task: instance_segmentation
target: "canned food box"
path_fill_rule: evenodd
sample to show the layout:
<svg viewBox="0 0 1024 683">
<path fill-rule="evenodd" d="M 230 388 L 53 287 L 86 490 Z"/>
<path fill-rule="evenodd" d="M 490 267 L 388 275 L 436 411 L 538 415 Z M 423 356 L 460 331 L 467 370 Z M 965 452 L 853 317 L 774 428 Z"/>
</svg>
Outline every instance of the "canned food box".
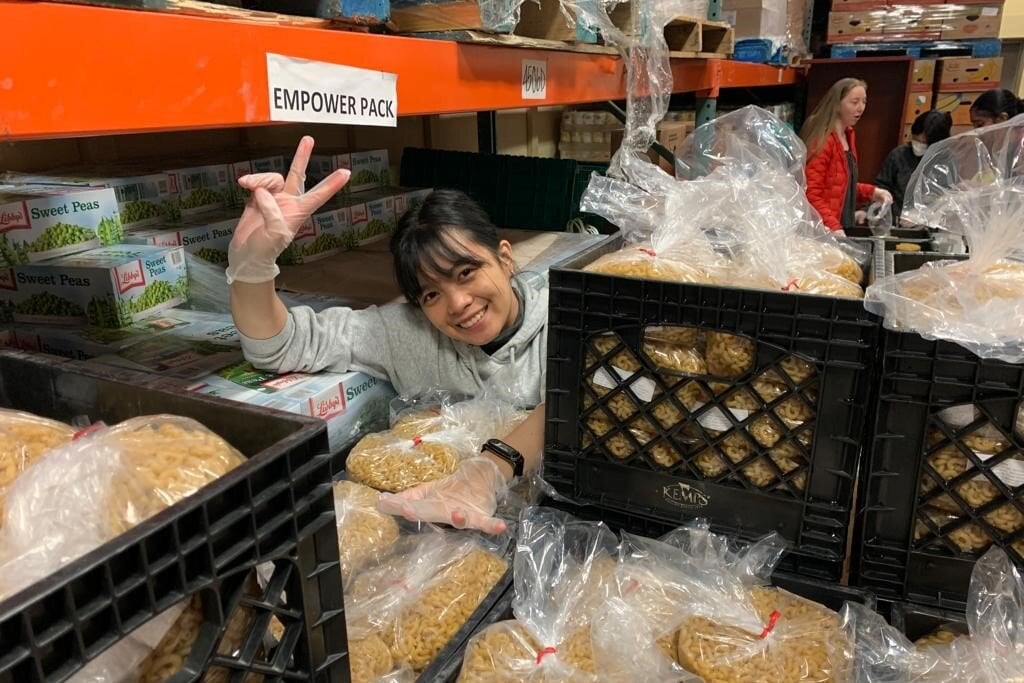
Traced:
<svg viewBox="0 0 1024 683">
<path fill-rule="evenodd" d="M 336 169 L 350 169 L 352 176 L 342 192 L 350 194 L 390 185 L 390 172 L 389 159 L 387 150 L 373 150 L 364 152 L 321 154 L 312 154 L 307 169 L 307 187 L 311 187 L 325 178 Z"/>
<path fill-rule="evenodd" d="M 312 262 L 338 252 L 351 245 L 350 228 L 350 210 L 344 198 L 339 197 L 332 200 L 315 212 L 300 228 L 289 245 L 277 260 L 280 265 L 294 265 Z"/>
<path fill-rule="evenodd" d="M 164 171 L 168 175 L 170 191 L 181 216 L 186 216 L 227 206 L 233 203 L 235 178 L 231 176 L 231 170 L 229 164 L 212 164 Z"/>
<path fill-rule="evenodd" d="M 306 374 L 300 373 L 276 374 L 255 369 L 250 363 L 243 361 L 203 378 L 190 386 L 190 390 L 246 403 L 324 419 L 327 425 L 331 451 L 340 450 L 367 432 L 386 428 L 389 414 L 389 403 L 396 393 L 388 382 L 359 372 Z"/>
<path fill-rule="evenodd" d="M 98 248 L 90 251 L 36 263 L 16 266 L 0 270 L 0 297 L 8 303 L 14 323 L 54 323 L 82 325 L 86 324 L 107 328 L 120 328 L 188 300 L 188 281 L 183 248 L 179 247 L 162 247 L 138 245 L 120 245 Z"/>
<path fill-rule="evenodd" d="M 238 209 L 223 209 L 211 212 L 188 217 L 179 223 L 159 225 L 139 230 L 131 230 L 126 234 L 124 242 L 130 244 L 140 244 L 158 246 L 181 246 L 186 251 L 204 260 L 217 265 L 226 265 L 228 248 L 241 214 Z"/>
<path fill-rule="evenodd" d="M 168 176 L 163 173 L 149 173 L 122 177 L 98 170 L 94 172 L 84 169 L 76 169 L 71 171 L 42 174 L 5 173 L 0 181 L 19 185 L 66 185 L 96 188 L 109 188 L 113 190 L 117 199 L 121 221 L 125 229 L 141 227 L 169 219 L 176 214 L 173 204 Z"/>
<path fill-rule="evenodd" d="M 0 191 L 0 261 L 10 266 L 31 263 L 93 249 L 99 246 L 118 244 L 124 235 L 118 205 L 114 191 L 108 188 L 93 189 L 80 187 L 55 185 L 25 185 Z"/>
<path fill-rule="evenodd" d="M 231 178 L 230 191 L 231 206 L 242 206 L 249 195 L 248 191 L 238 185 L 237 180 L 244 176 L 256 173 L 285 173 L 285 157 L 281 155 L 271 155 L 248 160 L 235 162 L 228 164 Z"/>
</svg>

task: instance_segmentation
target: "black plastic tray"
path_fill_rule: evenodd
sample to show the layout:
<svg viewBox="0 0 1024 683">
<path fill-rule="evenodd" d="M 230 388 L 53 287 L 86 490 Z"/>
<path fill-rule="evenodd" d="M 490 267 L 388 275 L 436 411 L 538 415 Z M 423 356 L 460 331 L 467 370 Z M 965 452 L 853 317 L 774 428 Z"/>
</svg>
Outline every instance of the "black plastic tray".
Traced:
<svg viewBox="0 0 1024 683">
<path fill-rule="evenodd" d="M 13 351 L 0 351 L 0 404 L 66 421 L 80 415 L 112 424 L 137 415 L 168 413 L 191 417 L 221 435 L 249 460 L 207 487 L 0 603 L 0 683 L 56 682 L 64 680 L 138 626 L 193 594 L 203 594 L 204 624 L 183 669 L 171 681 L 193 681 L 214 665 L 240 680 L 250 671 L 276 680 L 349 681 L 349 667 L 331 483 L 336 464 L 328 453 L 327 432 L 321 421 L 186 392 L 133 371 L 99 370 L 70 361 Z M 237 656 L 215 655 L 226 617 L 240 602 L 256 612 L 255 622 Z M 257 565 L 272 561 L 274 571 L 260 597 L 241 597 L 243 582 Z M 260 655 L 272 615 L 286 627 L 282 643 L 268 656 Z"/>
<path fill-rule="evenodd" d="M 556 491 L 574 501 L 633 518 L 640 525 L 652 521 L 674 526 L 694 517 L 708 518 L 716 531 L 744 538 L 757 538 L 770 531 L 777 530 L 795 547 L 785 561 L 784 570 L 834 581 L 842 575 L 853 506 L 854 482 L 866 433 L 880 327 L 879 319 L 865 311 L 861 300 L 643 280 L 585 272 L 580 268 L 620 245 L 613 238 L 550 270 L 545 475 Z M 806 454 L 809 465 L 780 477 L 772 490 L 759 489 L 738 472 L 744 464 L 735 464 L 719 477 L 705 478 L 693 464 L 690 453 L 669 469 L 649 461 L 647 450 L 665 443 L 681 454 L 688 450 L 677 439 L 680 429 L 692 427 L 694 417 L 665 431 L 643 404 L 639 411 L 658 429 L 654 439 L 643 445 L 632 443 L 639 454 L 618 460 L 584 443 L 581 435 L 589 409 L 582 406 L 583 380 L 589 370 L 584 359 L 592 335 L 612 330 L 642 363 L 641 372 L 655 380 L 663 394 L 670 393 L 639 348 L 644 325 L 689 325 L 746 336 L 758 345 L 755 371 L 734 383 L 738 388 L 791 353 L 816 365 L 817 374 L 816 436 Z M 807 476 L 803 491 L 789 484 L 801 472 Z M 597 405 L 628 389 L 621 387 L 595 400 Z M 612 434 L 627 435 L 626 425 L 617 420 Z"/>
<path fill-rule="evenodd" d="M 921 226 L 916 227 L 894 228 L 889 229 L 889 237 L 900 239 L 927 239 L 931 237 L 931 232 L 929 228 Z M 871 228 L 863 226 L 857 226 L 855 227 L 845 228 L 844 231 L 848 237 L 863 238 L 877 237 L 871 229 Z"/>
<path fill-rule="evenodd" d="M 1024 535 L 1024 530 L 1009 534 L 990 528 L 983 517 L 994 508 L 1014 499 L 1018 509 L 1024 508 L 1024 496 L 1019 491 L 1001 490 L 996 500 L 976 510 L 960 504 L 954 520 L 915 540 L 917 524 L 925 519 L 923 509 L 936 493 L 948 493 L 972 475 L 962 475 L 952 483 L 936 484 L 935 492 L 919 496 L 919 484 L 926 471 L 927 435 L 937 429 L 945 441 L 963 451 L 962 431 L 944 428 L 935 413 L 951 406 L 975 404 L 1013 447 L 1022 448 L 1021 440 L 1013 436 L 1016 410 L 1024 393 L 1024 366 L 980 358 L 952 342 L 926 340 L 915 334 L 886 331 L 883 340 L 883 360 L 873 448 L 866 469 L 858 536 L 859 557 L 855 558 L 855 580 L 880 596 L 956 610 L 964 609 L 973 565 L 982 552 L 962 552 L 951 535 L 968 524 L 978 525 L 1021 566 L 1024 562 L 1011 545 Z M 989 470 L 989 466 L 981 462 L 974 467 L 978 473 Z"/>
<path fill-rule="evenodd" d="M 926 263 L 944 260 L 952 260 L 959 261 L 967 259 L 967 254 L 945 254 L 933 252 L 909 252 L 887 251 L 884 257 L 886 275 L 897 274 L 918 269 Z"/>
<path fill-rule="evenodd" d="M 914 641 L 930 633 L 944 624 L 956 624 L 966 628 L 966 619 L 963 613 L 950 610 L 944 610 L 900 601 L 893 603 L 891 613 L 891 624 L 910 639 Z"/>
</svg>

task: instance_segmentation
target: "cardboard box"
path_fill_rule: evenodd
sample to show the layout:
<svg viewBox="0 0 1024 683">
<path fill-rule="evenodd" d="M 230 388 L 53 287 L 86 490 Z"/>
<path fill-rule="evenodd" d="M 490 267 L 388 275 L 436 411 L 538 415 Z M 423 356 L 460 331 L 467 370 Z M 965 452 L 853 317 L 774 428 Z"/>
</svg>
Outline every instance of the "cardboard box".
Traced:
<svg viewBox="0 0 1024 683">
<path fill-rule="evenodd" d="M 398 192 L 394 197 L 396 224 L 407 211 L 417 207 L 434 191 L 430 188 L 411 189 L 405 188 L 397 188 Z"/>
<path fill-rule="evenodd" d="M 11 268 L 0 270 L 0 297 L 13 307 L 12 316 L 15 323 L 56 323 L 118 328 L 188 301 L 188 284 L 184 254 L 182 247 L 164 247 L 133 245 L 119 245 Z"/>
<path fill-rule="evenodd" d="M 831 5 L 831 10 L 839 12 L 852 12 L 875 9 L 884 9 L 888 7 L 892 4 L 889 0 L 832 0 Z"/>
<path fill-rule="evenodd" d="M 230 187 L 231 195 L 231 206 L 241 207 L 249 195 L 248 191 L 238 185 L 237 180 L 243 176 L 258 173 L 279 173 L 283 175 L 287 172 L 284 155 L 270 155 L 253 159 L 229 163 L 229 173 L 232 180 Z"/>
<path fill-rule="evenodd" d="M 964 39 L 999 38 L 1002 16 L 1002 7 L 997 5 L 978 5 L 955 10 L 945 23 L 945 27 L 940 36 L 945 39 Z"/>
<path fill-rule="evenodd" d="M 783 44 L 786 40 L 788 29 L 787 0 L 724 0 L 722 7 L 722 19 L 733 25 L 736 39 L 759 38 L 768 38 Z"/>
<path fill-rule="evenodd" d="M 911 81 L 911 91 L 918 92 L 931 92 L 935 81 L 936 65 L 936 60 L 925 60 L 919 59 L 913 61 L 913 71 Z"/>
<path fill-rule="evenodd" d="M 656 128 L 658 141 L 671 152 L 675 153 L 679 146 L 694 129 L 694 124 L 686 121 L 661 121 Z M 675 170 L 670 163 L 652 151 L 648 154 L 652 162 L 656 163 L 669 173 L 675 175 Z"/>
<path fill-rule="evenodd" d="M 307 188 L 312 187 L 337 169 L 350 169 L 352 176 L 342 192 L 347 194 L 356 193 L 390 185 L 390 170 L 387 150 L 372 150 L 363 152 L 320 154 L 312 154 L 307 169 Z"/>
<path fill-rule="evenodd" d="M 187 216 L 206 211 L 227 207 L 235 202 L 234 193 L 235 179 L 228 164 L 211 164 L 166 170 L 171 194 L 182 216 Z"/>
<path fill-rule="evenodd" d="M 361 198 L 359 195 L 353 195 L 353 199 L 359 197 L 361 201 L 365 201 L 367 212 L 367 224 L 364 233 L 355 235 L 359 242 L 375 237 L 392 233 L 396 227 L 397 219 L 394 201 L 394 196 L 401 193 L 393 188 L 382 188 L 384 189 L 363 193 Z"/>
<path fill-rule="evenodd" d="M 133 369 L 176 379 L 193 380 L 242 360 L 239 336 L 230 315 L 171 309 L 164 316 L 145 320 L 123 329 L 109 329 L 89 327 L 64 327 L 49 325 L 19 325 L 4 331 L 0 336 L 3 344 L 15 348 L 50 354 L 99 365 Z"/>
<path fill-rule="evenodd" d="M 389 404 L 395 393 L 390 383 L 358 372 L 305 374 L 293 373 L 280 375 L 255 369 L 246 361 L 229 366 L 204 378 L 188 387 L 192 391 L 322 419 L 326 421 L 331 451 L 338 451 L 368 432 L 386 429 L 389 417 Z"/>
<path fill-rule="evenodd" d="M 224 209 L 200 215 L 191 216 L 176 224 L 161 225 L 130 231 L 125 235 L 124 243 L 158 246 L 181 246 L 187 252 L 216 265 L 226 265 L 228 247 L 241 214 L 238 209 Z"/>
<path fill-rule="evenodd" d="M 956 57 L 940 59 L 938 78 L 936 84 L 936 89 L 941 92 L 977 91 L 997 88 L 1000 83 L 1003 64 L 1002 57 L 979 58 Z"/>
<path fill-rule="evenodd" d="M 167 174 L 153 173 L 118 177 L 98 171 L 93 172 L 77 169 L 43 174 L 4 173 L 0 178 L 0 183 L 10 183 L 16 185 L 69 185 L 90 188 L 109 188 L 113 190 L 117 199 L 121 222 L 125 229 L 139 227 L 170 219 L 178 213 L 171 209 L 172 199 Z"/>
<path fill-rule="evenodd" d="M 828 43 L 877 41 L 882 39 L 882 35 L 885 24 L 885 11 L 866 10 L 859 12 L 830 12 L 828 28 Z"/>
<path fill-rule="evenodd" d="M 23 185 L 0 191 L 0 264 L 15 265 L 35 262 L 93 249 L 102 245 L 117 245 L 124 236 L 118 204 L 114 190 L 107 188 L 96 189 L 77 186 L 57 185 Z"/>
<path fill-rule="evenodd" d="M 949 112 L 952 116 L 954 126 L 971 126 L 970 109 L 974 102 L 981 93 L 976 91 L 974 92 L 937 93 L 934 100 L 934 108 L 939 111 Z"/>
<path fill-rule="evenodd" d="M 337 196 L 319 209 L 306 221 L 295 235 L 291 243 L 279 257 L 277 262 L 282 265 L 293 265 L 307 263 L 326 257 L 354 244 L 351 233 L 350 209 L 344 196 Z"/>
<path fill-rule="evenodd" d="M 932 108 L 933 96 L 932 92 L 911 92 L 908 98 L 904 113 L 904 122 L 911 125 L 917 117 L 921 114 L 928 111 Z"/>
</svg>

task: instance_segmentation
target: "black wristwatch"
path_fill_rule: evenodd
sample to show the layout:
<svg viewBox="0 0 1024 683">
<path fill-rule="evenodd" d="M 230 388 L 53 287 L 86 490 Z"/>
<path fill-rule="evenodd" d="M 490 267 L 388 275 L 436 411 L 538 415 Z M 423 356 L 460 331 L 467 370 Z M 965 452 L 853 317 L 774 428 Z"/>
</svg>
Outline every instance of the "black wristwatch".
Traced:
<svg viewBox="0 0 1024 683">
<path fill-rule="evenodd" d="M 506 443 L 498 439 L 489 439 L 480 450 L 491 453 L 508 463 L 513 468 L 513 477 L 521 477 L 524 472 L 524 459 L 520 452 Z"/>
</svg>

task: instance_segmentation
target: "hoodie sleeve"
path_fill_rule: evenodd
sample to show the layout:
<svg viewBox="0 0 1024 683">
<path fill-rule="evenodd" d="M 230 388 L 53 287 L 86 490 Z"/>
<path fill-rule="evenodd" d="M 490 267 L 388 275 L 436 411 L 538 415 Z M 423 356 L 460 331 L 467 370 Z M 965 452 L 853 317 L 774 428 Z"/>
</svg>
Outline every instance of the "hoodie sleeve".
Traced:
<svg viewBox="0 0 1024 683">
<path fill-rule="evenodd" d="M 359 371 L 394 382 L 398 359 L 394 351 L 395 338 L 409 348 L 428 348 L 421 337 L 429 334 L 418 314 L 405 303 L 359 310 L 340 307 L 329 308 L 317 313 L 305 306 L 291 308 L 285 325 L 280 333 L 268 339 L 259 340 L 241 336 L 242 348 L 246 359 L 258 368 L 280 373 L 293 372 L 312 373 L 327 370 L 336 372 Z"/>
</svg>

